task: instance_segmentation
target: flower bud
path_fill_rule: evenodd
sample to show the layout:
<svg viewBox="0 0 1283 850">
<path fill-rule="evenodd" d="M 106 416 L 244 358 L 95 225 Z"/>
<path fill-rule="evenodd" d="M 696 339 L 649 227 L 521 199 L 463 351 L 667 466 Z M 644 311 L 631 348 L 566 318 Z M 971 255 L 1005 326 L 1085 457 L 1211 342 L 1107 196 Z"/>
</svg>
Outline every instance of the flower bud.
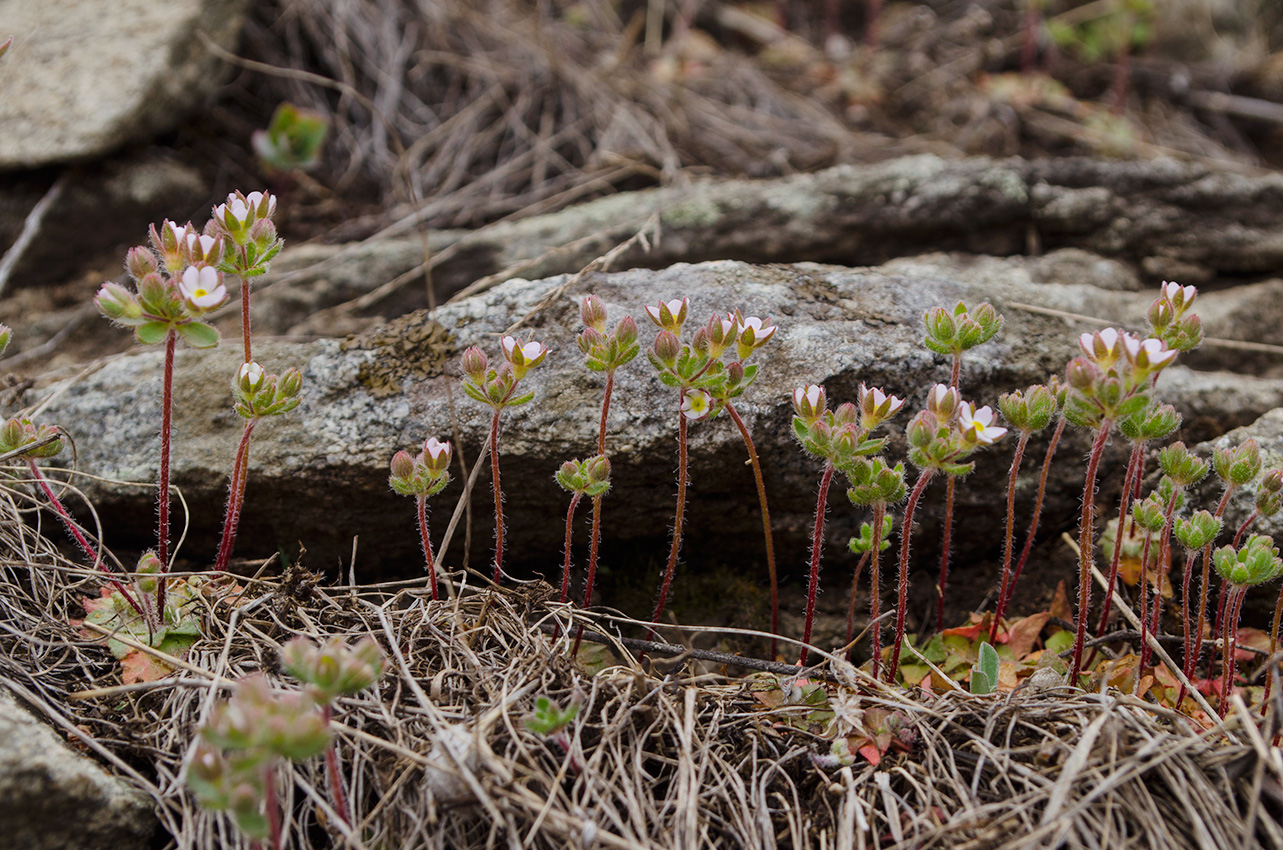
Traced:
<svg viewBox="0 0 1283 850">
<path fill-rule="evenodd" d="M 1151 494 L 1148 498 L 1133 504 L 1131 510 L 1133 520 L 1141 528 L 1150 533 L 1159 533 L 1165 525 L 1166 521 L 1164 505 L 1164 500 L 1156 494 Z"/>
<path fill-rule="evenodd" d="M 951 419 L 961 403 L 960 395 L 956 389 L 943 384 L 936 384 L 928 394 L 926 406 L 928 411 L 936 417 L 937 421 L 942 423 L 947 422 Z"/>
<path fill-rule="evenodd" d="M 615 331 L 615 337 L 618 344 L 621 349 L 626 349 L 636 344 L 638 333 L 635 322 L 631 316 L 625 316 L 618 324 Z"/>
<path fill-rule="evenodd" d="M 1260 473 L 1262 466 L 1259 444 L 1254 438 L 1248 438 L 1235 449 L 1216 449 L 1213 458 L 1213 466 L 1217 474 L 1224 482 L 1238 486 L 1243 486 L 1251 482 Z"/>
<path fill-rule="evenodd" d="M 1066 383 L 1072 388 L 1084 394 L 1090 394 L 1103 376 L 1101 368 L 1092 360 L 1086 357 L 1077 357 L 1070 361 L 1066 368 Z"/>
<path fill-rule="evenodd" d="M 6 325 L 0 324 L 0 354 L 2 354 L 7 348 L 11 340 L 12 334 L 12 329 Z"/>
<path fill-rule="evenodd" d="M 135 571 L 138 577 L 136 581 L 138 590 L 144 594 L 152 594 L 156 592 L 158 584 L 155 576 L 162 572 L 162 565 L 157 555 L 151 551 L 147 551 L 138 560 Z"/>
<path fill-rule="evenodd" d="M 1163 473 L 1171 478 L 1177 486 L 1188 487 L 1196 483 L 1206 476 L 1210 466 L 1186 447 L 1183 442 L 1178 441 L 1163 448 L 1159 453 L 1159 465 Z"/>
<path fill-rule="evenodd" d="M 837 426 L 846 426 L 856 424 L 858 417 L 858 412 L 855 406 L 849 402 L 842 402 L 834 411 L 832 417 L 832 423 Z"/>
<path fill-rule="evenodd" d="M 924 314 L 924 323 L 926 327 L 927 333 L 924 343 L 930 350 L 940 354 L 950 354 L 954 352 L 956 333 L 956 325 L 952 315 L 942 307 L 935 307 Z"/>
<path fill-rule="evenodd" d="M 605 305 L 597 296 L 591 294 L 584 297 L 581 301 L 581 321 L 588 328 L 604 334 L 607 317 Z"/>
<path fill-rule="evenodd" d="M 583 354 L 587 355 L 591 355 L 595 353 L 597 349 L 603 348 L 607 343 L 606 337 L 600 332 L 591 327 L 585 327 L 577 337 L 577 344 Z"/>
<path fill-rule="evenodd" d="M 144 323 L 143 310 L 136 296 L 123 287 L 113 282 L 105 282 L 95 296 L 95 303 L 102 315 L 111 321 L 124 326 L 134 326 Z"/>
<path fill-rule="evenodd" d="M 486 356 L 480 348 L 473 346 L 465 350 L 461 358 L 461 368 L 465 374 L 479 384 L 484 380 L 488 366 L 488 361 Z"/>
<path fill-rule="evenodd" d="M 713 351 L 708 332 L 706 327 L 699 327 L 693 335 L 690 345 L 692 352 L 700 357 L 712 358 L 716 356 Z"/>
<path fill-rule="evenodd" d="M 303 378 L 300 371 L 296 368 L 290 367 L 279 378 L 277 395 L 278 399 L 294 398 L 298 396 L 301 391 Z"/>
<path fill-rule="evenodd" d="M 144 246 L 137 246 L 127 251 L 125 267 L 132 280 L 137 281 L 148 274 L 159 273 L 159 264 L 155 253 L 150 249 Z"/>
<path fill-rule="evenodd" d="M 160 255 L 166 271 L 175 273 L 182 269 L 186 262 L 183 252 L 183 243 L 188 233 L 196 232 L 190 222 L 185 225 L 179 225 L 166 218 L 158 231 L 154 224 L 150 227 L 151 244 Z M 138 275 L 134 280 L 140 280 L 143 275 Z"/>
<path fill-rule="evenodd" d="M 243 363 L 238 372 L 237 382 L 240 389 L 247 395 L 253 395 L 263 386 L 266 374 L 260 365 L 253 361 Z"/>
<path fill-rule="evenodd" d="M 413 476 L 415 468 L 414 460 L 408 452 L 401 450 L 395 453 L 391 460 L 390 465 L 391 478 L 403 482 L 407 481 Z M 394 482 L 392 488 L 401 491 Z"/>
<path fill-rule="evenodd" d="M 1273 546 L 1270 538 L 1253 533 L 1243 546 L 1236 550 L 1228 545 L 1215 551 L 1214 565 L 1218 573 L 1228 582 L 1239 587 L 1248 587 L 1272 580 L 1283 572 L 1283 561 L 1280 561 L 1277 548 Z"/>
<path fill-rule="evenodd" d="M 571 493 L 582 492 L 585 486 L 583 471 L 581 462 L 577 460 L 567 460 L 561 465 L 554 476 L 555 482 L 563 489 Z"/>
<path fill-rule="evenodd" d="M 929 411 L 922 411 L 913 418 L 906 428 L 906 436 L 910 445 L 919 448 L 924 448 L 935 438 L 937 429 L 934 423 L 934 416 Z"/>
<path fill-rule="evenodd" d="M 1124 436 L 1133 441 L 1153 441 L 1167 438 L 1178 429 L 1181 423 L 1181 415 L 1169 404 L 1157 404 L 1147 409 L 1139 411 L 1120 420 L 1119 427 Z"/>
<path fill-rule="evenodd" d="M 663 330 L 657 335 L 652 347 L 653 359 L 667 369 L 674 369 L 681 352 L 681 345 L 677 336 L 669 330 Z"/>
<path fill-rule="evenodd" d="M 1212 543 L 1219 534 L 1222 527 L 1222 521 L 1205 510 L 1200 510 L 1187 519 L 1177 519 L 1174 524 L 1174 535 L 1184 548 L 1189 551 L 1197 551 Z"/>
</svg>

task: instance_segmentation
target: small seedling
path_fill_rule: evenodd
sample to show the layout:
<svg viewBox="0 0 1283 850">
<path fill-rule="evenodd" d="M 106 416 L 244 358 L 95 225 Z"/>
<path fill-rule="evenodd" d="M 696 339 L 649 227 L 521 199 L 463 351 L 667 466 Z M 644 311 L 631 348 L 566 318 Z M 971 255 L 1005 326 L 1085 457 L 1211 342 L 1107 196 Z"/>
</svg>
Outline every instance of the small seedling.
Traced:
<svg viewBox="0 0 1283 850">
<path fill-rule="evenodd" d="M 969 686 L 971 694 L 980 695 L 992 694 L 997 688 L 999 665 L 999 657 L 992 644 L 986 642 L 981 644 L 979 648 L 979 656 L 976 663 L 971 669 Z"/>
<path fill-rule="evenodd" d="M 266 172 L 308 171 L 319 162 L 320 153 L 328 133 L 329 125 L 325 117 L 317 111 L 297 107 L 287 101 L 278 105 L 266 130 L 256 130 L 251 137 L 251 144 Z"/>
</svg>

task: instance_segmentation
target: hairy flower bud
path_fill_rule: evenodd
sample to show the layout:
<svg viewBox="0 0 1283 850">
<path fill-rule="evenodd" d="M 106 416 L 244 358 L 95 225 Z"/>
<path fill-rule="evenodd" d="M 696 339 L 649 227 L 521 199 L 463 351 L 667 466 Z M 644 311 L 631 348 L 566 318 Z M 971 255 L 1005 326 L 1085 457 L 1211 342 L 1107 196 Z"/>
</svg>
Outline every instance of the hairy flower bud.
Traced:
<svg viewBox="0 0 1283 850">
<path fill-rule="evenodd" d="M 590 294 L 583 298 L 580 305 L 581 321 L 587 327 L 604 334 L 607 318 L 607 313 L 604 303 L 595 295 Z"/>
<path fill-rule="evenodd" d="M 465 375 L 480 383 L 484 380 L 488 366 L 488 360 L 484 352 L 478 346 L 472 346 L 465 350 L 461 358 L 461 367 Z"/>
<path fill-rule="evenodd" d="M 664 368 L 671 369 L 675 368 L 677 360 L 681 353 L 681 343 L 677 336 L 672 332 L 666 329 L 659 332 L 652 346 L 653 359 Z"/>
<path fill-rule="evenodd" d="M 1259 445 L 1254 438 L 1249 438 L 1234 449 L 1223 448 L 1214 450 L 1213 465 L 1217 475 L 1225 482 L 1237 486 L 1243 486 L 1254 480 L 1261 470 L 1262 464 Z"/>
<path fill-rule="evenodd" d="M 1209 469 L 1209 463 L 1202 460 L 1185 446 L 1183 442 L 1178 441 L 1163 448 L 1159 453 L 1159 465 L 1163 473 L 1168 476 L 1180 487 L 1189 487 L 1205 477 Z"/>
<path fill-rule="evenodd" d="M 1219 534 L 1222 527 L 1222 521 L 1205 510 L 1200 510 L 1187 519 L 1177 519 L 1174 524 L 1173 532 L 1176 538 L 1186 550 L 1193 551 L 1200 550 L 1214 541 Z"/>
</svg>

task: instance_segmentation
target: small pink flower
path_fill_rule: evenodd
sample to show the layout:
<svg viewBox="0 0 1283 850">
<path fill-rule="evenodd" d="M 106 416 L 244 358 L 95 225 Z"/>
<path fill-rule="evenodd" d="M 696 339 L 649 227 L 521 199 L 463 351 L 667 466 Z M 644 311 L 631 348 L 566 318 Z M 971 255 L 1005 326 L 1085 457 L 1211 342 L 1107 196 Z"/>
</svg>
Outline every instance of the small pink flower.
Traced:
<svg viewBox="0 0 1283 850">
<path fill-rule="evenodd" d="M 1143 341 L 1127 333 L 1124 337 L 1124 349 L 1128 361 L 1142 371 L 1157 371 L 1170 364 L 1178 354 L 1177 350 L 1167 348 L 1161 339 L 1153 338 L 1148 338 Z"/>
<path fill-rule="evenodd" d="M 423 452 L 427 468 L 432 472 L 437 473 L 448 469 L 451 457 L 451 445 L 449 441 L 439 441 L 434 437 L 430 437 L 425 441 Z"/>
<path fill-rule="evenodd" d="M 219 306 L 227 300 L 228 295 L 221 281 L 221 276 L 215 268 L 207 266 L 190 266 L 184 270 L 178 282 L 180 292 L 190 307 L 196 312 L 204 312 Z"/>
<path fill-rule="evenodd" d="M 677 333 L 686 318 L 689 302 L 688 298 L 661 301 L 656 305 L 646 305 L 645 310 L 655 324 L 664 329 Z"/>
<path fill-rule="evenodd" d="M 898 412 L 906 402 L 894 396 L 888 396 L 879 388 L 868 388 L 862 383 L 860 387 L 859 397 L 861 416 L 861 426 L 866 431 L 871 430 L 883 421 Z"/>
<path fill-rule="evenodd" d="M 711 412 L 711 397 L 705 390 L 694 389 L 686 392 L 683 396 L 681 404 L 681 413 L 687 420 L 695 421 L 706 417 Z"/>
<path fill-rule="evenodd" d="M 984 445 L 990 445 L 1007 433 L 1006 428 L 993 425 L 995 417 L 994 412 L 987 405 L 976 411 L 970 402 L 963 402 L 959 407 L 959 427 L 967 441 L 974 442 Z"/>
<path fill-rule="evenodd" d="M 1182 287 L 1179 283 L 1164 281 L 1161 288 L 1163 294 L 1180 311 L 1187 307 L 1195 300 L 1197 293 L 1197 288 L 1191 285 Z"/>
<path fill-rule="evenodd" d="M 822 415 L 826 407 L 826 395 L 824 390 L 821 386 L 813 385 L 795 388 L 792 397 L 794 407 L 797 414 L 804 419 L 813 420 Z"/>
<path fill-rule="evenodd" d="M 752 351 L 766 344 L 777 330 L 776 326 L 755 316 L 750 316 L 742 320 L 737 351 L 741 359 L 746 359 Z"/>
<path fill-rule="evenodd" d="M 238 382 L 244 390 L 251 393 L 257 390 L 261 385 L 265 377 L 265 373 L 261 366 L 255 362 L 251 361 L 242 364 L 238 373 Z"/>
<path fill-rule="evenodd" d="M 926 406 L 928 410 L 939 419 L 948 420 L 959 406 L 960 398 L 957 390 L 945 384 L 937 383 L 929 393 Z"/>
<path fill-rule="evenodd" d="M 547 355 L 548 349 L 540 343 L 533 341 L 524 344 L 519 338 L 504 336 L 501 340 L 501 346 L 505 359 L 511 364 L 515 377 L 519 380 L 525 376 L 526 372 L 540 364 Z"/>
</svg>

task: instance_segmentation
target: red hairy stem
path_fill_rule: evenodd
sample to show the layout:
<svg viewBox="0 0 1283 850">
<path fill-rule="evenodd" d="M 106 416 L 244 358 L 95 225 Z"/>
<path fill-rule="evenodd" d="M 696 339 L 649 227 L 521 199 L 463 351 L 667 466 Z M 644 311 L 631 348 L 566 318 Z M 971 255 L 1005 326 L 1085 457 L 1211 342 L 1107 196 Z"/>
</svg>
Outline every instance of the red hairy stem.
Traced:
<svg viewBox="0 0 1283 850">
<path fill-rule="evenodd" d="M 1225 629 L 1222 633 L 1223 653 L 1223 663 L 1221 696 L 1218 705 L 1218 714 L 1223 718 L 1226 714 L 1233 685 L 1233 676 L 1236 666 L 1235 656 L 1236 650 L 1237 630 L 1243 602 L 1245 598 L 1247 588 L 1233 588 L 1229 593 L 1224 623 Z"/>
<path fill-rule="evenodd" d="M 1080 520 L 1079 553 L 1079 570 L 1080 586 L 1075 639 L 1069 683 L 1076 687 L 1082 668 L 1082 655 L 1086 633 L 1086 622 L 1089 615 L 1091 596 L 1091 578 L 1090 571 L 1094 558 L 1094 498 L 1100 461 L 1112 424 L 1107 418 L 1101 423 L 1091 449 L 1084 483 L 1083 506 Z"/>
<path fill-rule="evenodd" d="M 242 333 L 243 340 L 244 362 L 252 362 L 251 339 L 250 292 L 251 287 L 247 277 L 241 276 L 241 285 Z M 246 248 L 241 248 L 242 257 L 247 265 Z"/>
<path fill-rule="evenodd" d="M 584 593 L 583 608 L 591 607 L 591 602 L 597 565 L 600 537 L 600 529 L 601 507 L 603 496 L 601 495 L 592 498 L 592 517 L 591 536 L 587 576 Z M 584 629 L 582 622 L 577 630 L 571 656 L 577 656 Z"/>
<path fill-rule="evenodd" d="M 1127 519 L 1131 503 L 1133 486 L 1139 473 L 1140 462 L 1144 451 L 1144 441 L 1135 441 L 1126 469 L 1124 486 L 1119 499 L 1119 514 L 1113 555 L 1111 559 L 1110 570 L 1100 618 L 1097 633 L 1101 634 L 1105 633 L 1112 608 L 1112 597 L 1115 590 L 1120 564 Z M 1144 575 L 1145 561 L 1142 557 L 1142 576 Z M 1141 643 L 1144 647 L 1144 637 Z"/>
<path fill-rule="evenodd" d="M 666 602 L 671 587 L 680 550 L 687 484 L 687 442 L 688 426 L 687 417 L 679 413 L 679 431 L 678 435 L 679 451 L 678 488 L 673 532 L 669 555 L 657 603 L 652 618 L 652 623 L 658 623 Z M 648 636 L 653 637 L 654 633 L 652 628 Z"/>
<path fill-rule="evenodd" d="M 1231 546 L 1235 549 L 1239 547 L 1243 536 L 1252 523 L 1259 517 L 1259 511 L 1254 509 L 1252 513 L 1247 517 L 1237 530 Z"/>
<path fill-rule="evenodd" d="M 1148 625 L 1148 630 L 1157 636 L 1160 617 L 1162 596 L 1161 591 L 1165 576 L 1170 574 L 1171 549 L 1170 544 L 1175 509 L 1179 491 L 1175 491 L 1165 507 L 1164 525 L 1160 534 L 1159 552 L 1156 561 L 1151 619 Z M 1145 635 L 1146 624 L 1142 621 L 1141 651 L 1140 655 L 1142 668 L 1148 664 L 1153 652 Z M 1145 583 L 1147 558 L 1143 554 L 1142 565 L 1142 582 L 1140 588 L 1142 596 L 1149 594 L 1149 585 Z M 1148 553 L 1149 540 L 1144 551 Z"/>
<path fill-rule="evenodd" d="M 874 502 L 874 521 L 872 541 L 873 545 L 870 550 L 872 565 L 870 573 L 870 618 L 873 665 L 873 677 L 877 678 L 881 652 L 880 595 L 880 557 L 881 529 L 885 518 L 886 506 L 885 502 Z"/>
<path fill-rule="evenodd" d="M 949 475 L 946 482 L 946 495 L 941 548 L 942 548 L 937 589 L 938 593 L 937 610 L 937 630 L 942 631 L 945 627 L 944 619 L 945 615 L 944 609 L 947 577 L 950 557 L 954 504 L 956 484 L 956 476 Z"/>
<path fill-rule="evenodd" d="M 1013 557 L 1015 492 L 1018 473 L 1030 434 L 1026 431 L 1022 431 L 1019 437 L 1009 472 L 1006 511 L 1006 527 L 1004 543 L 1004 557 L 998 602 L 993 621 L 990 628 L 990 644 L 996 643 L 996 635 L 1007 603 Z"/>
<path fill-rule="evenodd" d="M 74 539 L 84 554 L 94 562 L 94 568 L 112 576 L 111 571 L 99 556 L 97 552 L 84 535 L 56 494 L 34 460 L 29 458 L 28 462 L 29 468 L 36 482 L 57 513 L 64 526 Z M 148 619 L 147 613 L 139 603 L 118 580 L 113 577 L 108 580 L 141 618 Z"/>
<path fill-rule="evenodd" d="M 771 605 L 771 635 L 770 657 L 774 659 L 777 649 L 777 637 L 779 630 L 779 606 L 777 573 L 770 516 L 761 465 L 751 435 L 742 419 L 732 404 L 728 402 L 725 407 L 729 415 L 738 428 L 748 451 L 758 493 L 760 512 L 766 549 Z"/>
<path fill-rule="evenodd" d="M 436 602 L 439 598 L 438 591 L 438 585 L 427 520 L 427 498 L 421 495 L 417 497 L 417 516 L 422 548 L 424 552 L 429 579 L 432 600 Z"/>
<path fill-rule="evenodd" d="M 588 608 L 591 604 L 600 547 L 601 515 L 603 494 L 592 498 L 592 518 L 587 573 L 584 595 L 583 607 Z M 608 372 L 604 391 L 597 446 L 597 453 L 604 456 L 608 413 L 614 385 L 614 369 Z M 571 656 L 577 655 L 584 630 L 582 623 L 577 630 Z"/>
<path fill-rule="evenodd" d="M 1191 602 L 1190 595 L 1192 574 L 1202 550 L 1187 551 L 1185 564 L 1182 575 L 1183 640 L 1183 672 L 1186 680 L 1192 680 L 1195 664 L 1193 624 L 1191 618 Z M 1186 686 L 1182 683 L 1176 705 L 1179 707 L 1183 701 L 1187 692 Z M 1283 601 L 1283 593 L 1279 598 Z M 1201 642 L 1201 635 L 1197 639 Z"/>
<path fill-rule="evenodd" d="M 489 439 L 495 518 L 495 548 L 493 581 L 498 586 L 502 581 L 502 563 L 504 544 L 504 524 L 498 453 L 498 432 L 501 407 L 496 405 L 493 413 L 490 430 Z"/>
<path fill-rule="evenodd" d="M 565 554 L 559 601 L 563 603 L 567 601 L 570 581 L 572 554 L 572 543 L 573 521 L 574 515 L 582 496 L 581 492 L 575 492 L 572 496 L 566 519 L 565 542 Z"/>
<path fill-rule="evenodd" d="M 248 454 L 253 431 L 258 419 L 247 419 L 236 454 L 225 513 L 222 537 L 214 569 L 219 572 L 227 569 L 237 532 L 241 515 L 248 474 Z"/>
<path fill-rule="evenodd" d="M 887 683 L 893 683 L 898 669 L 905 627 L 908 585 L 909 557 L 912 523 L 918 502 L 934 474 L 934 468 L 928 467 L 922 470 L 907 502 L 902 522 L 899 558 L 897 608 L 896 613 L 896 634 L 891 661 L 888 670 L 886 679 Z M 876 653 L 873 662 L 873 676 L 877 679 L 879 659 Z M 879 629 L 875 623 L 874 627 L 875 641 Z"/>
<path fill-rule="evenodd" d="M 835 470 L 831 462 L 826 461 L 819 488 L 813 532 L 812 550 L 809 575 L 807 603 L 801 653 L 798 666 L 805 666 L 809 653 L 809 644 L 812 632 L 814 611 L 818 593 L 819 571 L 823 542 L 827 496 Z"/>
<path fill-rule="evenodd" d="M 871 556 L 871 552 L 866 552 L 861 555 L 854 570 L 848 607 L 847 620 L 846 641 L 849 645 L 854 637 L 854 617 L 857 598 L 859 579 Z"/>
<path fill-rule="evenodd" d="M 1281 587 L 1274 611 L 1270 634 L 1270 647 L 1269 658 L 1277 652 L 1279 641 L 1280 620 L 1283 615 L 1283 587 Z M 1272 673 L 1267 673 L 1264 694 L 1262 701 L 1263 712 L 1268 704 L 1272 689 L 1273 681 L 1275 677 Z"/>
<path fill-rule="evenodd" d="M 174 362 L 177 338 L 176 331 L 171 327 L 167 333 L 163 374 L 162 397 L 161 449 L 158 483 L 158 539 L 157 552 L 162 571 L 167 571 L 169 564 L 169 530 L 170 496 L 169 492 L 170 472 Z"/>
<path fill-rule="evenodd" d="M 1059 420 L 1048 446 L 1041 470 L 1038 491 L 1035 499 L 1030 527 L 1018 562 L 1014 571 L 1008 593 L 1013 593 L 1015 584 L 1019 580 L 1030 554 L 1037 531 L 1049 476 L 1049 470 L 1065 428 L 1067 420 L 1062 416 Z"/>
</svg>

